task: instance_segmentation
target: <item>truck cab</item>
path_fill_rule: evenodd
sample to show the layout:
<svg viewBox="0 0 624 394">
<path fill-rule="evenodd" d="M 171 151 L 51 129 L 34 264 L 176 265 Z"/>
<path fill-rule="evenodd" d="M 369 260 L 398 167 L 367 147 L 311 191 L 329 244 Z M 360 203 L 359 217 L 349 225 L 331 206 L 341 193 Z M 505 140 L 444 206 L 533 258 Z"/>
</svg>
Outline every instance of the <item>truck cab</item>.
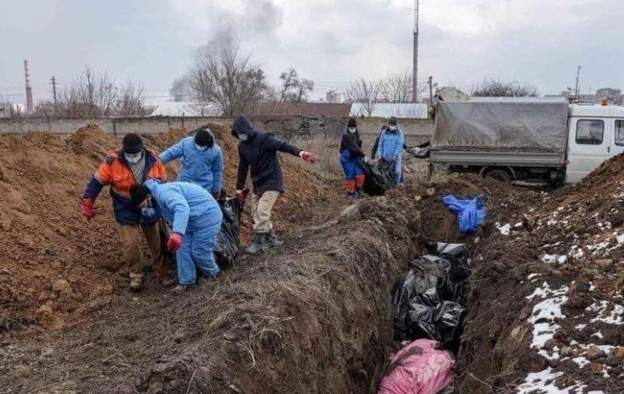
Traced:
<svg viewBox="0 0 624 394">
<path fill-rule="evenodd" d="M 574 183 L 578 182 L 605 161 L 614 156 L 624 152 L 624 107 L 609 105 L 570 105 L 569 108 L 567 160 L 565 175 L 565 183 Z"/>
</svg>

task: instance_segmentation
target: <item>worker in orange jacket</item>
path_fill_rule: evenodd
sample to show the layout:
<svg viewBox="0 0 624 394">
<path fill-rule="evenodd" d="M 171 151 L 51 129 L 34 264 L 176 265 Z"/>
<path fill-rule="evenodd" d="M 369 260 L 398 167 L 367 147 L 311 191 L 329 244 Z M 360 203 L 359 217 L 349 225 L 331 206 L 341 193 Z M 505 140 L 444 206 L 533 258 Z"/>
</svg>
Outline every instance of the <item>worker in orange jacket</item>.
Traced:
<svg viewBox="0 0 624 394">
<path fill-rule="evenodd" d="M 95 200 L 104 186 L 110 186 L 110 193 L 112 198 L 115 218 L 120 226 L 120 234 L 124 247 L 124 257 L 129 264 L 130 272 L 130 290 L 139 291 L 143 286 L 144 264 L 141 249 L 141 231 L 146 238 L 152 257 L 153 266 L 159 274 L 162 283 L 166 281 L 165 253 L 162 247 L 159 220 L 161 214 L 153 207 L 136 208 L 131 202 L 130 189 L 134 184 L 140 184 L 149 179 L 157 179 L 162 181 L 166 179 L 165 169 L 157 154 L 146 149 L 140 136 L 133 134 L 127 134 L 123 139 L 121 149 L 117 152 L 109 154 L 94 174 L 87 186 L 81 201 L 81 213 L 90 221 L 96 214 L 94 207 Z"/>
</svg>

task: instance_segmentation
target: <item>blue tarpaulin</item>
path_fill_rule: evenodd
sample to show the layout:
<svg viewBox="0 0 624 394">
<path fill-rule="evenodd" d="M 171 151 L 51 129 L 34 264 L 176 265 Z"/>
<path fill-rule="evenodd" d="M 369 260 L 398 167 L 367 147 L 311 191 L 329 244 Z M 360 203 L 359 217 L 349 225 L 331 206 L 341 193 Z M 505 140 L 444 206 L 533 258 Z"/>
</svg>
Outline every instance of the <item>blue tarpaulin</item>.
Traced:
<svg viewBox="0 0 624 394">
<path fill-rule="evenodd" d="M 480 196 L 470 199 L 461 199 L 457 198 L 453 195 L 447 195 L 442 198 L 443 203 L 457 216 L 459 228 L 459 233 L 464 234 L 473 233 L 477 231 L 479 227 L 483 222 L 486 216 L 486 209 Z"/>
</svg>

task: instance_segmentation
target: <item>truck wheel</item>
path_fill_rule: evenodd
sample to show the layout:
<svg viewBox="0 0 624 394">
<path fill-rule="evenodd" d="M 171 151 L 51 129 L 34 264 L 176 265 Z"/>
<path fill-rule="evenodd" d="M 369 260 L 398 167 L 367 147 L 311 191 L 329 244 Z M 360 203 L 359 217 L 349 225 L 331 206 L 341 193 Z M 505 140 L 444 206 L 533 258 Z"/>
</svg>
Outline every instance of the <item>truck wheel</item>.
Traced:
<svg viewBox="0 0 624 394">
<path fill-rule="evenodd" d="M 484 174 L 484 178 L 488 178 L 496 180 L 502 182 L 507 183 L 511 183 L 512 179 L 512 177 L 508 171 L 503 169 L 493 169 L 488 171 Z"/>
</svg>

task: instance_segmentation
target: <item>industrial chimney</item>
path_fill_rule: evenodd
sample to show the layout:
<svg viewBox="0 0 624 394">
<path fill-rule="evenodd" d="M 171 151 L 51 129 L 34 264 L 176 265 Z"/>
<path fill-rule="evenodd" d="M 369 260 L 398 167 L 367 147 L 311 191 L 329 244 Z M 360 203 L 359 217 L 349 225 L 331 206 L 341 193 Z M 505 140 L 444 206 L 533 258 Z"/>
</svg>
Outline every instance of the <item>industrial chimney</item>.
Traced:
<svg viewBox="0 0 624 394">
<path fill-rule="evenodd" d="M 27 113 L 32 113 L 33 111 L 33 106 L 32 87 L 31 82 L 30 71 L 29 67 L 28 60 L 24 60 L 25 83 L 26 95 L 26 109 Z"/>
</svg>

